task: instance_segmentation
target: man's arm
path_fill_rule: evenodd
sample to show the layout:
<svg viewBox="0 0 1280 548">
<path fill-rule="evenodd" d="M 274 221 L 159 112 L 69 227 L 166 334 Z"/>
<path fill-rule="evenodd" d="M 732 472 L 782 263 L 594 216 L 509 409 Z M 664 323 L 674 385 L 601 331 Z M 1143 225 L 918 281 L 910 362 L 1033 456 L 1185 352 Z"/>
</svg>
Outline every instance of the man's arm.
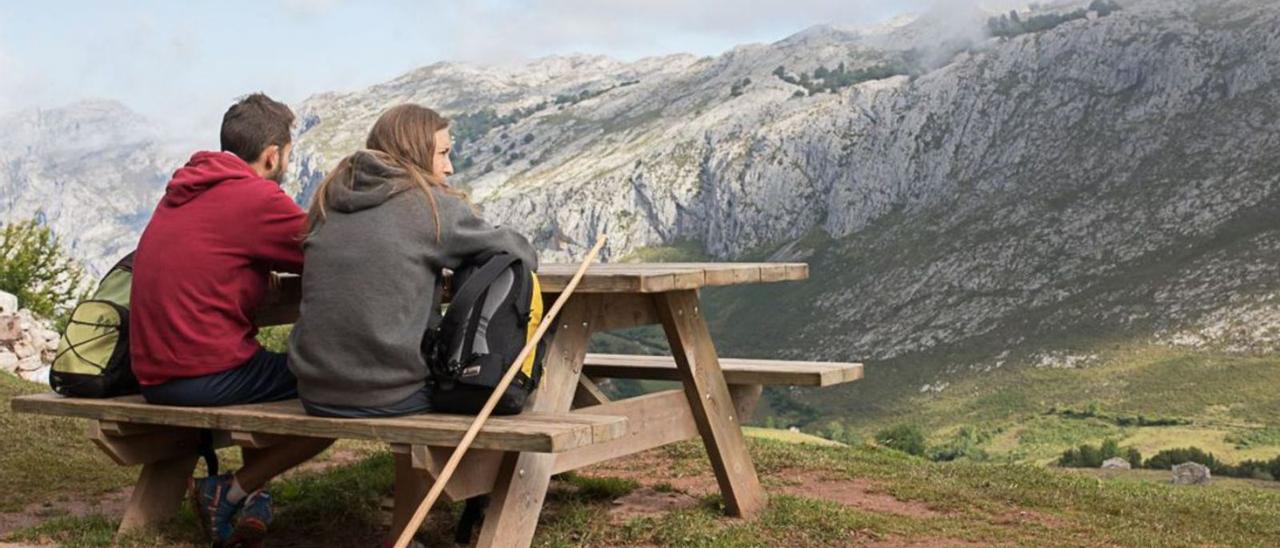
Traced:
<svg viewBox="0 0 1280 548">
<path fill-rule="evenodd" d="M 279 188 L 275 187 L 266 192 L 266 196 L 260 200 L 261 205 L 255 219 L 245 221 L 258 224 L 258 230 L 251 236 L 250 253 L 252 257 L 269 265 L 270 270 L 297 273 L 301 273 L 303 266 L 303 255 L 302 246 L 307 215 L 300 207 Z"/>
</svg>

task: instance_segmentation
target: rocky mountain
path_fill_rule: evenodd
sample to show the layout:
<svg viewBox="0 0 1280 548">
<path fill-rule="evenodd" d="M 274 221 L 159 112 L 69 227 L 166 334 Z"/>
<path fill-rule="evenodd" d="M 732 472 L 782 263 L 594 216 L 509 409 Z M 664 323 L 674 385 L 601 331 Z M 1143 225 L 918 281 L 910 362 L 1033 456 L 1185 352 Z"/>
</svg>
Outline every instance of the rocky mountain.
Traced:
<svg viewBox="0 0 1280 548">
<path fill-rule="evenodd" d="M 0 117 L 0 222 L 36 219 L 48 224 L 61 236 L 72 254 L 85 260 L 92 271 L 100 274 L 133 246 L 163 191 L 168 175 L 179 165 L 185 151 L 174 150 L 164 143 L 162 129 L 118 103 L 109 101 L 88 101 L 56 109 L 25 111 Z"/>
<path fill-rule="evenodd" d="M 1073 348 L 1114 337 L 1146 337 L 1177 344 L 1249 350 L 1272 347 L 1280 336 L 1277 280 L 1280 86 L 1280 4 L 1262 0 L 1135 0 L 1118 2 L 1057 2 L 988 22 L 990 14 L 961 10 L 905 19 L 869 31 L 833 26 L 813 27 L 777 43 L 745 45 L 711 58 L 680 55 L 625 62 L 594 56 L 551 57 L 520 66 L 490 67 L 441 62 L 358 92 L 317 94 L 298 106 L 300 124 L 289 188 L 303 204 L 327 169 L 359 145 L 380 111 L 405 100 L 430 105 L 451 117 L 458 155 L 455 184 L 468 190 L 490 218 L 528 233 L 550 261 L 574 259 L 601 231 L 610 235 L 606 258 L 673 256 L 811 261 L 814 279 L 803 285 L 721 292 L 717 329 L 733 353 L 892 361 L 900 386 L 941 391 L 951 375 L 1002 368 L 1021 350 L 1027 363 L 1076 364 Z M 159 186 L 142 172 L 167 173 L 174 164 L 145 139 L 120 138 L 110 148 L 91 148 L 112 138 L 19 147 L 3 142 L 5 216 L 42 212 L 81 242 L 77 252 L 94 260 L 109 249 L 107 242 L 140 226 Z M 130 200 L 104 229 L 91 217 L 64 210 L 127 180 Z M 115 160 L 58 176 L 59 158 L 108 153 Z M 23 127 L 52 127 L 27 114 Z M 942 361 L 908 360 L 928 354 Z"/>
<path fill-rule="evenodd" d="M 381 109 L 405 100 L 431 105 L 454 117 L 465 167 L 457 177 L 496 221 L 520 227 L 554 258 L 569 259 L 601 231 L 610 234 L 609 257 L 616 260 L 645 247 L 680 245 L 722 259 L 750 256 L 831 260 L 831 278 L 819 278 L 810 316 L 777 351 L 828 355 L 888 358 L 993 333 L 1007 323 L 1049 331 L 1073 323 L 1102 326 L 1148 323 L 1167 330 L 1229 308 L 1268 306 L 1273 236 L 1265 219 L 1275 199 L 1276 90 L 1280 6 L 1264 1 L 1174 2 L 1132 1 L 1102 13 L 1070 1 L 1020 16 L 1028 25 L 1042 16 L 1047 27 L 1005 38 L 978 38 L 985 14 L 905 19 L 869 32 L 818 26 L 775 44 L 742 46 L 715 58 L 676 56 L 625 64 L 594 57 L 552 58 L 521 67 L 494 69 L 440 63 L 357 93 L 320 95 L 304 102 L 296 182 L 302 195 L 341 154 L 356 148 Z M 1258 337 L 1270 323 L 1248 322 Z"/>
</svg>

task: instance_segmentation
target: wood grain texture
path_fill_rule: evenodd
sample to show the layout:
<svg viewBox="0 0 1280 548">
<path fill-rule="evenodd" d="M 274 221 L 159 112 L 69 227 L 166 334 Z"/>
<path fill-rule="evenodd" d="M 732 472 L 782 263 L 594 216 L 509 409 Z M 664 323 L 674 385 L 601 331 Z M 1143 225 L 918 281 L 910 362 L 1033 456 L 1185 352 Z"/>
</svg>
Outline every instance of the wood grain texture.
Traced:
<svg viewBox="0 0 1280 548">
<path fill-rule="evenodd" d="M 719 362 L 727 384 L 784 385 L 822 387 L 856 381 L 863 377 L 863 365 L 859 363 L 816 362 L 721 358 Z M 593 377 L 663 380 L 682 380 L 674 358 L 670 356 L 654 356 L 607 354 L 587 354 L 584 366 L 586 374 Z"/>
<path fill-rule="evenodd" d="M 589 448 L 562 453 L 556 456 L 554 472 L 559 473 L 618 458 L 665 445 L 698 437 L 699 432 L 683 390 L 675 389 L 601 404 L 583 409 L 578 412 L 608 412 L 615 415 L 628 417 L 628 436 Z"/>
<path fill-rule="evenodd" d="M 771 282 L 796 281 L 808 279 L 808 266 L 800 263 L 611 263 L 591 266 L 577 291 L 589 293 L 612 292 L 653 293 L 716 286 Z M 576 265 L 548 264 L 540 266 L 539 275 L 544 291 L 558 293 L 576 269 Z"/>
<path fill-rule="evenodd" d="M 698 431 L 683 390 L 676 389 L 622 400 L 617 400 L 578 409 L 574 413 L 603 414 L 628 417 L 629 435 L 616 440 L 557 454 L 553 472 L 557 474 L 597 463 L 638 453 L 668 444 L 698 438 Z M 476 451 L 468 454 L 460 468 L 460 472 L 452 477 L 445 492 L 451 502 L 491 493 L 504 455 L 498 451 Z M 414 467 L 428 472 L 434 478 L 449 456 L 449 449 L 395 445 L 392 452 L 412 454 Z M 752 414 L 759 399 L 762 387 L 755 385 L 731 385 L 729 389 L 739 416 L 747 417 Z"/>
<path fill-rule="evenodd" d="M 246 448 L 255 449 L 260 449 L 274 446 L 279 444 L 293 442 L 302 439 L 296 436 L 293 436 L 255 432 L 244 432 L 234 431 L 229 433 L 231 442 L 235 445 Z"/>
<path fill-rule="evenodd" d="M 194 453 L 144 465 L 135 484 L 117 532 L 117 537 L 135 530 L 159 525 L 175 515 L 187 489 L 187 483 L 193 472 L 198 457 Z"/>
<path fill-rule="evenodd" d="M 499 469 L 492 498 L 477 545 L 485 547 L 527 546 L 531 544 L 555 463 L 554 455 L 512 452 L 506 454 Z M 576 390 L 594 318 L 598 317 L 602 301 L 593 295 L 575 294 L 566 304 L 560 317 L 556 334 L 547 352 L 542 383 L 534 395 L 530 411 L 561 414 L 569 412 Z"/>
<path fill-rule="evenodd" d="M 463 458 L 456 473 L 452 475 L 444 491 L 444 497 L 450 501 L 459 501 L 491 492 L 505 453 L 494 450 L 471 450 Z M 414 468 L 422 471 L 434 480 L 439 477 L 452 452 L 452 448 L 417 446 L 410 446 L 409 453 L 412 457 L 412 464 Z"/>
<path fill-rule="evenodd" d="M 573 409 L 599 405 L 611 401 L 592 380 L 585 375 L 581 375 L 579 381 L 579 385 L 575 393 L 574 400 L 572 406 Z"/>
<path fill-rule="evenodd" d="M 87 431 L 87 436 L 94 444 L 116 463 L 123 466 L 152 463 L 184 456 L 197 454 L 200 438 L 198 429 L 189 428 L 153 427 L 145 432 L 135 432 L 125 436 L 116 436 L 103 429 L 100 422 L 90 422 Z M 224 432 L 217 432 L 213 437 L 214 448 L 226 447 L 231 444 L 229 436 Z"/>
<path fill-rule="evenodd" d="M 743 437 L 741 425 L 704 318 L 700 310 L 696 291 L 679 291 L 656 296 L 655 303 L 670 345 L 692 414 L 706 449 L 730 515 L 742 517 L 754 516 L 765 507 L 766 501 Z"/>
<path fill-rule="evenodd" d="M 591 265 L 576 291 L 582 293 L 648 294 L 705 287 L 804 280 L 808 278 L 808 265 L 801 263 L 610 263 Z M 270 291 L 263 305 L 255 314 L 255 323 L 260 326 L 291 324 L 297 320 L 301 289 L 301 277 L 291 274 L 278 274 L 276 286 Z M 538 271 L 541 287 L 545 293 L 554 294 L 562 291 L 579 265 L 567 264 L 543 264 Z"/>
<path fill-rule="evenodd" d="M 206 408 L 164 406 L 145 403 L 140 396 L 100 399 L 66 398 L 53 393 L 15 397 L 10 403 L 15 412 L 77 417 L 110 421 L 321 438 L 357 439 L 421 445 L 452 446 L 461 439 L 473 417 L 464 415 L 427 414 L 393 418 L 339 419 L 306 415 L 297 400 L 250 405 Z M 476 440 L 476 448 L 545 452 L 557 452 L 614 439 L 626 434 L 625 418 L 592 416 L 563 413 L 534 413 L 510 417 L 495 417 L 484 426 Z"/>
</svg>

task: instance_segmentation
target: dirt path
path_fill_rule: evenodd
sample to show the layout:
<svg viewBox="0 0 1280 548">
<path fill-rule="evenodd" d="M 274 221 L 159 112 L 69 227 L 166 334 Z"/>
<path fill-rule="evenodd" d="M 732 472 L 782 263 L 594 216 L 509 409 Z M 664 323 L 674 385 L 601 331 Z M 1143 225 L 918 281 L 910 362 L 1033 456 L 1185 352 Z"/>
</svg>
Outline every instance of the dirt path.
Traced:
<svg viewBox="0 0 1280 548">
<path fill-rule="evenodd" d="M 132 491 L 131 487 L 90 497 L 94 500 L 69 500 L 64 496 L 62 500 L 31 504 L 19 511 L 0 513 L 0 538 L 13 531 L 34 526 L 53 518 L 67 516 L 84 516 L 96 514 L 111 516 L 118 516 L 122 515 L 129 496 Z"/>
<path fill-rule="evenodd" d="M 79 495 L 65 494 L 52 501 L 32 504 L 18 511 L 12 512 L 0 512 L 0 539 L 14 531 L 31 527 L 57 517 L 83 517 L 93 515 L 102 515 L 112 519 L 118 519 L 122 516 L 129 497 L 132 492 L 132 486 L 88 497 L 93 500 L 74 499 Z M 362 452 L 352 449 L 338 448 L 333 450 L 323 459 L 306 463 L 286 473 L 285 477 L 297 474 L 320 472 L 359 461 L 363 456 Z"/>
</svg>

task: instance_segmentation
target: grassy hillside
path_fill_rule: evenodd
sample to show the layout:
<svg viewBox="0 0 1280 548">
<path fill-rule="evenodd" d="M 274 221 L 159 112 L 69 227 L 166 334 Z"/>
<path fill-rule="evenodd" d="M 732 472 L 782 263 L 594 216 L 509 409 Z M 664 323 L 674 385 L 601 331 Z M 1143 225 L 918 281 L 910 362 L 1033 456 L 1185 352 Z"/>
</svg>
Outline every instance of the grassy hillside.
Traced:
<svg viewBox="0 0 1280 548">
<path fill-rule="evenodd" d="M 978 337 L 886 360 L 869 359 L 853 350 L 822 342 L 826 333 L 861 329 L 865 321 L 816 318 L 814 303 L 829 297 L 834 286 L 891 268 L 873 261 L 910 262 L 901 256 L 882 258 L 854 250 L 855 242 L 834 242 L 817 234 L 791 245 L 788 251 L 811 263 L 812 277 L 806 282 L 706 289 L 703 293 L 710 314 L 712 330 L 722 355 L 867 361 L 866 378 L 850 385 L 817 390 L 767 389 L 756 424 L 797 425 L 809 433 L 825 434 L 834 420 L 850 439 L 869 438 L 878 430 L 900 424 L 918 425 L 929 435 L 931 444 L 966 443 L 987 453 L 992 459 L 1048 463 L 1069 447 L 1111 439 L 1150 455 L 1165 448 L 1197 446 L 1229 462 L 1280 456 L 1280 392 L 1280 354 L 1175 348 L 1142 342 L 1151 339 L 1151 325 L 1138 323 L 1123 329 L 1081 321 L 1052 330 L 1026 329 L 1080 303 L 1063 303 L 1051 310 L 1030 310 Z M 600 336 L 592 341 L 596 352 L 666 353 L 665 337 L 657 327 Z M 651 254 L 664 260 L 688 260 L 696 252 L 687 247 L 655 249 Z M 626 392 L 648 389 L 643 383 L 617 383 Z M 1165 426 L 1138 426 L 1137 418 L 1172 423 Z M 1169 264 L 1157 260 L 1148 272 L 1157 275 Z M 764 258 L 773 250 L 762 250 L 747 260 Z M 1133 279 L 1116 285 L 1134 285 Z"/>
<path fill-rule="evenodd" d="M 752 438 L 750 447 L 771 501 L 767 511 L 751 522 L 725 518 L 702 448 L 688 442 L 562 477 L 554 482 L 535 542 L 539 546 L 766 546 L 884 544 L 891 545 L 1019 544 L 1043 546 L 1096 545 L 1264 545 L 1280 534 L 1280 491 L 1247 481 L 1218 482 L 1206 487 L 1177 487 L 1149 480 L 1140 472 L 1128 475 L 1095 476 L 1030 466 L 969 463 L 935 464 L 880 448 L 825 446 Z M 271 543 L 278 545 L 360 546 L 376 543 L 386 517 L 382 503 L 391 486 L 391 458 L 381 452 L 354 463 L 324 471 L 296 475 L 275 485 L 278 512 Z M 64 517 L 10 534 L 7 541 L 106 546 L 118 515 Z M 124 540 L 124 546 L 195 545 L 189 514 L 162 529 Z M 443 505 L 430 516 L 421 536 L 430 546 L 449 546 L 458 505 Z"/>
<path fill-rule="evenodd" d="M 1245 355 L 1215 351 L 1191 350 L 1105 339 L 1088 346 L 1078 343 L 1075 351 L 1047 356 L 1015 352 L 998 359 L 976 353 L 923 355 L 868 363 L 865 380 L 849 385 L 818 390 L 774 391 L 765 400 L 773 405 L 756 417 L 758 423 L 774 413 L 779 424 L 800 424 L 806 431 L 820 433 L 832 420 L 842 423 L 843 429 L 865 436 L 895 424 L 915 424 L 927 432 L 933 443 L 942 444 L 964 435 L 994 458 L 1046 463 L 1070 447 L 1112 439 L 1150 455 L 1162 449 L 1191 446 L 1205 449 L 1230 462 L 1280 455 L 1280 392 L 1280 354 Z M 735 354 L 733 337 L 726 334 L 725 354 Z M 1163 426 L 1138 426 L 1138 420 L 1171 423 Z"/>
<path fill-rule="evenodd" d="M 17 414 L 10 410 L 9 401 L 13 396 L 48 391 L 47 387 L 21 380 L 7 374 L 0 374 L 0 445 L 0 474 L 4 479 L 4 489 L 0 490 L 0 512 L 16 511 L 28 505 L 69 498 L 90 498 L 132 483 L 137 469 L 119 467 L 85 438 L 86 422 L 76 419 Z"/>
</svg>

